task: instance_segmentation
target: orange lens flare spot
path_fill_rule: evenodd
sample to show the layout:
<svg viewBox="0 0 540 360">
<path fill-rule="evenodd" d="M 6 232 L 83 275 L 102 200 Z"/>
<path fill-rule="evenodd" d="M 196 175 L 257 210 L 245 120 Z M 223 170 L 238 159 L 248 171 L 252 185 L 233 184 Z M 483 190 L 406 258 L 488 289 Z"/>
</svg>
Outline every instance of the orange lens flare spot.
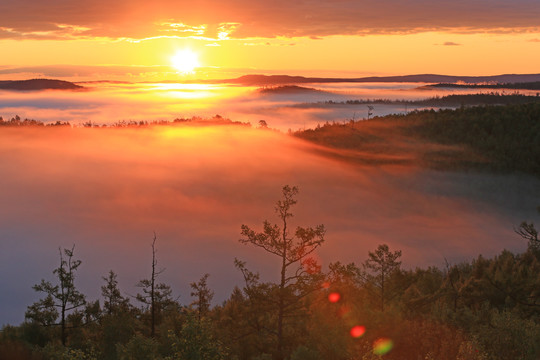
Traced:
<svg viewBox="0 0 540 360">
<path fill-rule="evenodd" d="M 336 292 L 333 292 L 328 295 L 328 300 L 332 303 L 336 303 L 341 299 L 341 295 L 340 294 Z"/>
<path fill-rule="evenodd" d="M 322 284 L 322 288 L 324 289 L 328 289 L 330 287 L 330 283 L 329 282 L 325 282 Z"/>
<path fill-rule="evenodd" d="M 350 331 L 350 335 L 354 338 L 358 338 L 364 335 L 366 330 L 364 326 L 354 326 Z"/>
<path fill-rule="evenodd" d="M 376 355 L 383 355 L 387 353 L 392 350 L 393 346 L 393 341 L 387 338 L 379 338 L 374 342 L 373 347 L 373 353 Z"/>
</svg>

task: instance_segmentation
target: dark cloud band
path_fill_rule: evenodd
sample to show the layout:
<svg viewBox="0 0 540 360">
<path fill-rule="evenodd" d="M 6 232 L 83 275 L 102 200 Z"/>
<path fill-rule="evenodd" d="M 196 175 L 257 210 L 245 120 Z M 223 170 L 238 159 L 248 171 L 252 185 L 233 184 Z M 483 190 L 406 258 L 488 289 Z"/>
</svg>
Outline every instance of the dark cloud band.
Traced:
<svg viewBox="0 0 540 360">
<path fill-rule="evenodd" d="M 211 38 L 219 38 L 220 29 L 227 28 L 229 38 L 293 36 L 319 37 L 333 35 L 355 35 L 397 33 L 412 33 L 425 31 L 488 32 L 520 32 L 535 31 L 539 28 L 540 4 L 537 0 L 518 0 L 510 2 L 506 0 L 457 0 L 452 2 L 445 0 L 416 0 L 404 2 L 400 0 L 388 0 L 383 2 L 374 0 L 348 0 L 334 1 L 312 0 L 297 2 L 278 0 L 270 2 L 262 0 L 235 0 L 223 1 L 213 0 L 187 1 L 157 0 L 150 3 L 140 0 L 120 0 L 113 2 L 101 0 L 52 0 L 45 2 L 38 0 L 20 0 L 0 3 L 2 22 L 0 29 L 0 38 L 78 38 L 82 37 L 141 38 L 170 35 L 176 31 L 178 36 L 193 36 L 192 28 L 199 35 Z M 199 34 L 204 25 L 204 34 Z"/>
</svg>

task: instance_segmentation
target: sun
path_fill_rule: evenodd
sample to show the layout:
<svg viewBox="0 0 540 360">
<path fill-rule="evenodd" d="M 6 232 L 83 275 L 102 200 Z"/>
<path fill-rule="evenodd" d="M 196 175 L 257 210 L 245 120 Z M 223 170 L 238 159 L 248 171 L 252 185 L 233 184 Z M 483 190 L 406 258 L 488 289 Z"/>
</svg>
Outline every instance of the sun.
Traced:
<svg viewBox="0 0 540 360">
<path fill-rule="evenodd" d="M 198 55 L 190 49 L 186 49 L 178 51 L 175 55 L 171 57 L 171 63 L 179 72 L 187 74 L 188 73 L 193 73 L 196 68 L 200 66 L 198 59 Z"/>
</svg>

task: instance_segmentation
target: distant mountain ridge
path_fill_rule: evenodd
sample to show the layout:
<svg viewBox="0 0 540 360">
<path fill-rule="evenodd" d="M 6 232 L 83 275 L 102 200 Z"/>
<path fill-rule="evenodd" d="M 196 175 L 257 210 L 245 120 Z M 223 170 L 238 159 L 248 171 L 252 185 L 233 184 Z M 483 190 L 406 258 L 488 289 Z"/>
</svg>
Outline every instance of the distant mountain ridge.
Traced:
<svg viewBox="0 0 540 360">
<path fill-rule="evenodd" d="M 304 87 L 296 85 L 275 85 L 277 86 L 264 87 L 258 90 L 260 93 L 269 94 L 295 94 L 316 93 L 323 94 L 328 92 L 321 90 L 309 87 Z"/>
<path fill-rule="evenodd" d="M 373 77 L 349 78 L 334 78 L 310 77 L 283 75 L 255 75 L 245 75 L 234 79 L 214 80 L 206 81 L 213 83 L 227 83 L 256 86 L 269 85 L 281 85 L 311 83 L 334 83 L 341 82 L 352 83 L 383 82 L 440 83 L 457 83 L 459 82 L 468 84 L 489 83 L 520 83 L 540 81 L 540 74 L 508 74 L 489 76 L 460 76 L 429 74 L 421 74 L 413 75 Z"/>
<path fill-rule="evenodd" d="M 0 81 L 0 89 L 4 90 L 27 91 L 32 91 L 52 89 L 57 90 L 81 90 L 85 89 L 83 86 L 77 85 L 71 82 L 61 80 L 49 79 L 31 79 L 27 80 L 14 80 Z"/>
<path fill-rule="evenodd" d="M 509 89 L 536 90 L 540 90 L 540 81 L 536 81 L 532 82 L 528 82 L 512 83 L 508 82 L 493 84 L 462 84 L 464 83 L 454 84 L 442 83 L 427 85 L 420 88 L 423 88 L 429 89 L 440 88 L 469 89 L 483 89 L 487 88 L 494 89 Z"/>
<path fill-rule="evenodd" d="M 270 75 L 250 74 L 231 79 L 198 79 L 186 81 L 177 81 L 167 80 L 158 82 L 165 83 L 195 83 L 218 84 L 232 84 L 248 86 L 277 86 L 285 88 L 275 90 L 276 92 L 317 91 L 316 89 L 297 87 L 291 87 L 298 84 L 321 83 L 417 83 L 428 83 L 445 85 L 452 84 L 461 84 L 465 86 L 475 84 L 518 84 L 540 82 L 540 74 L 508 74 L 489 76 L 461 76 L 430 74 L 424 74 L 393 76 L 378 76 L 354 78 L 340 78 L 310 77 L 286 75 Z M 0 81 L 0 90 L 28 91 L 53 89 L 58 90 L 83 90 L 87 88 L 68 81 L 52 79 L 30 79 L 28 80 L 8 80 Z M 106 82 L 111 83 L 130 83 L 117 81 L 98 80 L 81 82 L 87 84 Z"/>
</svg>

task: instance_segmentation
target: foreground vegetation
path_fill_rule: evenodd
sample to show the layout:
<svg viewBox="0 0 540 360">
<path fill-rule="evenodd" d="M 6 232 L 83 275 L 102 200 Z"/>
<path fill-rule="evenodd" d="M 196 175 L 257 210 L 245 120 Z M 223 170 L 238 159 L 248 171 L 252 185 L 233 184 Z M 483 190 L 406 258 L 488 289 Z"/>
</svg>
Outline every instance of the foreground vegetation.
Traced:
<svg viewBox="0 0 540 360">
<path fill-rule="evenodd" d="M 191 284 L 193 303 L 183 305 L 173 298 L 170 286 L 159 281 L 160 269 L 156 255 L 157 237 L 152 240 L 152 260 L 148 268 L 149 276 L 138 283 L 139 292 L 133 299 L 122 294 L 114 270 L 102 277 L 101 298 L 91 302 L 76 288 L 76 274 L 81 261 L 77 260 L 73 248 L 60 251 L 60 266 L 53 271 L 55 282 L 43 280 L 33 288 L 42 295 L 42 299 L 28 306 L 25 322 L 17 326 L 5 326 L 0 333 L 0 359 L 289 359 L 293 360 L 328 359 L 377 359 L 498 360 L 509 359 L 536 360 L 540 355 L 540 241 L 534 224 L 522 223 L 517 229 L 516 241 L 528 241 L 527 250 L 519 255 L 506 251 L 491 259 L 479 256 L 471 262 L 426 268 L 406 269 L 401 268 L 402 253 L 383 244 L 367 254 L 367 260 L 360 264 L 331 263 L 325 272 L 311 255 L 325 244 L 325 226 L 291 228 L 292 209 L 296 202 L 297 187 L 284 186 L 282 198 L 275 205 L 278 225 L 265 221 L 260 232 L 242 224 L 241 243 L 257 247 L 275 257 L 282 276 L 274 282 L 261 282 L 257 273 L 241 260 L 235 259 L 235 266 L 242 274 L 246 283 L 233 289 L 229 298 L 220 305 L 211 306 L 213 292 L 207 286 L 208 274 Z"/>
</svg>

